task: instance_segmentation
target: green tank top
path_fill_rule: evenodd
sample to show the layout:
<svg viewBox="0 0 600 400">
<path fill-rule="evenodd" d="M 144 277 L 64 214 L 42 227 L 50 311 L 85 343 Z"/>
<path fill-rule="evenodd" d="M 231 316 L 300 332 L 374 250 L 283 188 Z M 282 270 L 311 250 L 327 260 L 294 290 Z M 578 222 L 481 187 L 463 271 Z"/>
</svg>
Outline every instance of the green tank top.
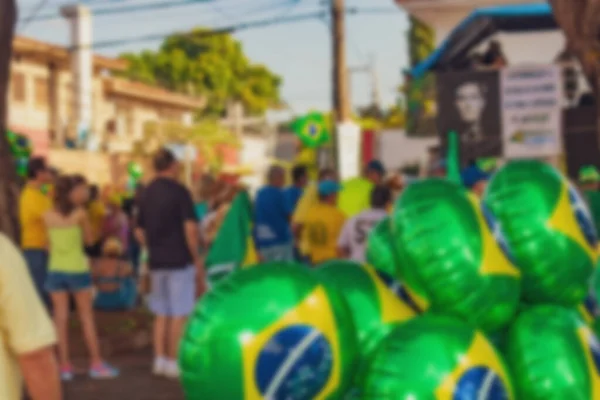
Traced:
<svg viewBox="0 0 600 400">
<path fill-rule="evenodd" d="M 49 229 L 49 238 L 50 246 L 49 253 L 50 257 L 49 262 L 49 271 L 53 272 L 70 273 L 82 273 L 89 272 L 89 265 L 87 257 L 84 252 L 84 245 L 82 233 L 80 226 L 71 226 L 69 227 L 57 227 Z"/>
</svg>

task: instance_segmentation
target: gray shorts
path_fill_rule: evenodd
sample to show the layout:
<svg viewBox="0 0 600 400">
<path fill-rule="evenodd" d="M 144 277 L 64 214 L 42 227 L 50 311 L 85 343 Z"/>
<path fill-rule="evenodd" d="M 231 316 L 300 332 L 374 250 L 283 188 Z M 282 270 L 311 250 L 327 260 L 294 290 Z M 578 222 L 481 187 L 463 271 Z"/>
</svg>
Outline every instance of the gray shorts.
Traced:
<svg viewBox="0 0 600 400">
<path fill-rule="evenodd" d="M 294 248 L 292 243 L 286 243 L 288 244 L 277 245 L 261 248 L 259 250 L 260 255 L 261 255 L 264 262 L 294 262 Z"/>
<path fill-rule="evenodd" d="M 179 317 L 184 317 L 190 315 L 195 305 L 196 299 L 196 271 L 195 266 L 189 266 L 183 269 L 151 271 L 151 291 L 149 295 L 149 308 L 156 316 Z"/>
</svg>

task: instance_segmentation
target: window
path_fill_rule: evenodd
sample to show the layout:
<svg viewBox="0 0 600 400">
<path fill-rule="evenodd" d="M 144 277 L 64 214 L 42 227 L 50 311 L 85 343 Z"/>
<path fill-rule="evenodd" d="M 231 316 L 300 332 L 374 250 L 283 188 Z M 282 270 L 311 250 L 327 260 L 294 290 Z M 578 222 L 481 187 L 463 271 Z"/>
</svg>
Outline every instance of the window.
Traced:
<svg viewBox="0 0 600 400">
<path fill-rule="evenodd" d="M 11 97 L 13 101 L 20 102 L 26 102 L 25 74 L 18 72 L 14 72 L 11 77 Z"/>
<path fill-rule="evenodd" d="M 43 78 L 35 78 L 35 104 L 36 108 L 47 108 L 48 106 L 49 91 L 47 79 Z"/>
</svg>

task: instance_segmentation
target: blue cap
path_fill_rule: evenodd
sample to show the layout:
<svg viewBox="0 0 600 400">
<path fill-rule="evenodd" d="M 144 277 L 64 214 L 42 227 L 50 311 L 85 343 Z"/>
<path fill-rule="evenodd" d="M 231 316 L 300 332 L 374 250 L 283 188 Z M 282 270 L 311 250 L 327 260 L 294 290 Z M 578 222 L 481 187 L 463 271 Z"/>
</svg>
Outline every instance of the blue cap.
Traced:
<svg viewBox="0 0 600 400">
<path fill-rule="evenodd" d="M 382 162 L 378 160 L 372 160 L 367 164 L 366 168 L 367 170 L 374 171 L 382 175 L 385 175 L 386 171 L 384 166 Z"/>
<path fill-rule="evenodd" d="M 341 190 L 341 186 L 338 182 L 331 180 L 323 180 L 325 181 L 321 181 L 318 185 L 318 192 L 320 196 L 327 196 L 332 194 L 337 193 Z"/>
<path fill-rule="evenodd" d="M 470 189 L 476 184 L 481 181 L 485 181 L 489 179 L 491 175 L 482 171 L 479 167 L 475 166 L 471 166 L 464 169 L 461 173 L 461 179 L 464 186 Z"/>
</svg>

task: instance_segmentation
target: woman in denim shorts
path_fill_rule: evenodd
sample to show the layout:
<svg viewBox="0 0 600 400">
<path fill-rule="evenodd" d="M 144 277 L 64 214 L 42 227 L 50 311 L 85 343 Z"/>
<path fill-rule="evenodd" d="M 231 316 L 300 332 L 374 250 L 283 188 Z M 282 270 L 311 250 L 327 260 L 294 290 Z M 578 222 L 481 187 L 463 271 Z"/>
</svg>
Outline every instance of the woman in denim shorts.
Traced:
<svg viewBox="0 0 600 400">
<path fill-rule="evenodd" d="M 74 296 L 85 339 L 91 358 L 89 373 L 91 378 L 110 378 L 118 376 L 118 371 L 103 361 L 100 354 L 92 306 L 92 283 L 89 261 L 84 252 L 84 244 L 91 244 L 93 237 L 86 210 L 82 207 L 88 197 L 87 184 L 83 178 L 66 176 L 58 179 L 55 188 L 54 209 L 44 215 L 49 241 L 49 270 L 46 282 L 46 289 L 50 294 L 54 311 L 54 319 L 59 341 L 58 346 L 62 380 L 73 380 L 73 369 L 69 358 L 68 339 L 69 294 Z"/>
</svg>

